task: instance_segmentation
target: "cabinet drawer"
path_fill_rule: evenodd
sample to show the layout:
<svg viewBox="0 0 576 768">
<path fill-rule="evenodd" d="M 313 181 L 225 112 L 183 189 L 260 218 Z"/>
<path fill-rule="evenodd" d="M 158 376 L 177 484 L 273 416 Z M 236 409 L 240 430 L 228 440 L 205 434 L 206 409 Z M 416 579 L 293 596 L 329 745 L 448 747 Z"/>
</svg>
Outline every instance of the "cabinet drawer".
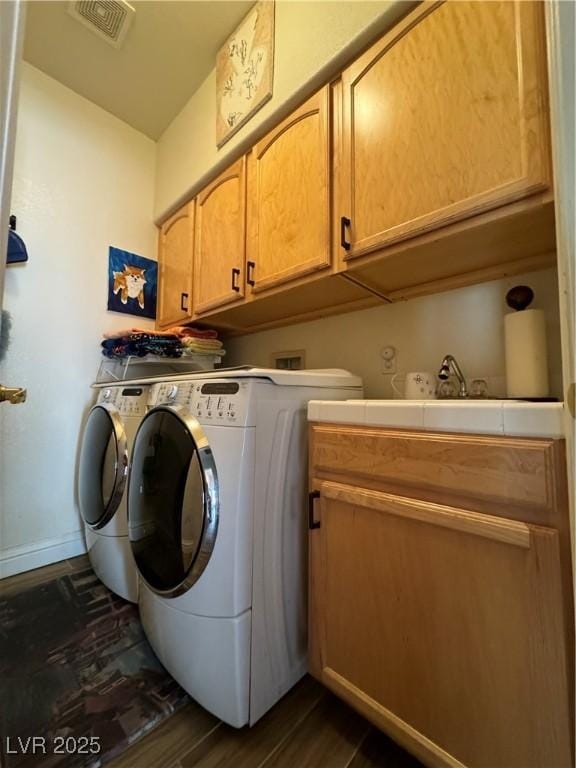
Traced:
<svg viewBox="0 0 576 768">
<path fill-rule="evenodd" d="M 439 503 L 444 503 L 500 516 L 515 517 L 543 525 L 558 525 L 559 510 L 565 509 L 565 495 L 562 468 L 564 464 L 564 441 L 541 439 L 526 439 L 386 430 L 339 425 L 312 425 L 311 430 L 311 476 L 318 479 L 332 479 Z"/>
</svg>

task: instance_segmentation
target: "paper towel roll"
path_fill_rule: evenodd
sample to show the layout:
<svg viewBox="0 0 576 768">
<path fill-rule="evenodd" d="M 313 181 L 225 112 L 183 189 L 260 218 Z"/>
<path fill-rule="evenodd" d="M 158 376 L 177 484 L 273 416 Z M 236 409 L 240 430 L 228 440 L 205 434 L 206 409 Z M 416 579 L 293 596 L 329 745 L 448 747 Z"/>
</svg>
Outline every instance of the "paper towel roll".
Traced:
<svg viewBox="0 0 576 768">
<path fill-rule="evenodd" d="M 505 342 L 507 393 L 509 397 L 547 397 L 549 393 L 547 352 L 545 314 L 543 310 L 529 309 L 505 315 Z"/>
</svg>

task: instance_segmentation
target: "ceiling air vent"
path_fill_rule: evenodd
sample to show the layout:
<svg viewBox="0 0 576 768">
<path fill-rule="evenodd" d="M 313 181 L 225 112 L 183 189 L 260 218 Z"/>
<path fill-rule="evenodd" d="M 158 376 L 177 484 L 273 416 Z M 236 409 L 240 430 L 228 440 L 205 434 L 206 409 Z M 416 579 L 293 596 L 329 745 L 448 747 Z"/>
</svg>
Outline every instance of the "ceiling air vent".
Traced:
<svg viewBox="0 0 576 768">
<path fill-rule="evenodd" d="M 68 13 L 74 18 L 116 48 L 120 48 L 133 19 L 136 10 L 124 0 L 71 0 L 68 4 Z"/>
</svg>

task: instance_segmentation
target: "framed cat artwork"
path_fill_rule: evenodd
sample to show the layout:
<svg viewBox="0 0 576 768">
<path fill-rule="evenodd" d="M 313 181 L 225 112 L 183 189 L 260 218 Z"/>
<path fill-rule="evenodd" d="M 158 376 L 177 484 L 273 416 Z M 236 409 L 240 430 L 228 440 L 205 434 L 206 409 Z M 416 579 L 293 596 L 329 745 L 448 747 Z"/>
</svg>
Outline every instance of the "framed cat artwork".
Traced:
<svg viewBox="0 0 576 768">
<path fill-rule="evenodd" d="M 108 310 L 154 319 L 156 315 L 158 266 L 156 261 L 110 246 L 109 251 L 108 282 Z"/>
</svg>

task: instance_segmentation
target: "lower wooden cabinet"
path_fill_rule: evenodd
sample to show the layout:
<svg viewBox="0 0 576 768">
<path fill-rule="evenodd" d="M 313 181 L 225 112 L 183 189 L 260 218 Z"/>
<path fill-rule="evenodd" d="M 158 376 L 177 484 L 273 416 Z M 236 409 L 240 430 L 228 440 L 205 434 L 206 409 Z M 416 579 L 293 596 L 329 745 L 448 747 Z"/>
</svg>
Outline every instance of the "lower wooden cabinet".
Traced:
<svg viewBox="0 0 576 768">
<path fill-rule="evenodd" d="M 559 529 L 508 518 L 506 507 L 495 507 L 493 515 L 416 498 L 417 475 L 412 477 L 409 497 L 388 492 L 385 486 L 363 487 L 361 467 L 355 479 L 326 479 L 325 462 L 318 461 L 313 428 L 311 462 L 313 492 L 310 513 L 310 664 L 313 675 L 429 765 L 487 768 L 555 768 L 572 766 L 571 669 L 572 627 L 566 590 L 569 580 L 562 554 L 564 526 Z M 350 445 L 344 432 L 339 449 L 344 473 Z M 427 447 L 440 457 L 451 441 L 446 438 Z M 500 459 L 500 468 L 513 470 L 513 462 Z M 485 467 L 485 483 L 490 484 L 490 466 Z M 385 456 L 393 466 L 394 454 L 389 449 Z M 356 431 L 354 445 L 362 441 Z"/>
</svg>

